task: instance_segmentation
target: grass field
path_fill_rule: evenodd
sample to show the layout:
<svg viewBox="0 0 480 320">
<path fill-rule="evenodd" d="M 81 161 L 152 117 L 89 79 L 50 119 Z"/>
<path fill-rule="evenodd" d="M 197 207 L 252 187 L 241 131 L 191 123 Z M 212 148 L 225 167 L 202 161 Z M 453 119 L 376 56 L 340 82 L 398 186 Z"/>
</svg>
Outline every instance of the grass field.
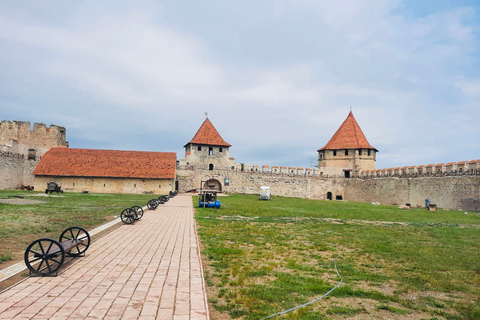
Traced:
<svg viewBox="0 0 480 320">
<path fill-rule="evenodd" d="M 480 319 L 480 215 L 474 212 L 445 211 L 433 212 L 420 208 L 407 211 L 392 206 L 336 201 L 316 201 L 301 199 L 274 197 L 269 201 L 259 201 L 257 196 L 232 195 L 220 198 L 223 207 L 219 210 L 198 208 L 196 215 L 202 247 L 206 280 L 212 319 L 227 319 L 231 318 L 258 319 L 303 304 L 323 295 L 341 281 L 335 272 L 334 259 L 339 255 L 337 266 L 344 282 L 326 298 L 277 318 L 298 319 Z"/>
<path fill-rule="evenodd" d="M 145 206 L 148 200 L 156 196 L 149 195 L 105 194 L 91 194 L 69 193 L 47 195 L 43 193 L 27 191 L 13 191 L 5 190 L 0 192 L 0 199 L 15 200 L 26 204 L 10 204 L 0 203 L 0 269 L 14 262 L 23 261 L 23 255 L 26 248 L 32 241 L 41 237 L 58 238 L 63 230 L 72 226 L 79 226 L 89 230 L 114 219 L 114 216 L 118 217 L 123 209 L 136 205 Z"/>
</svg>

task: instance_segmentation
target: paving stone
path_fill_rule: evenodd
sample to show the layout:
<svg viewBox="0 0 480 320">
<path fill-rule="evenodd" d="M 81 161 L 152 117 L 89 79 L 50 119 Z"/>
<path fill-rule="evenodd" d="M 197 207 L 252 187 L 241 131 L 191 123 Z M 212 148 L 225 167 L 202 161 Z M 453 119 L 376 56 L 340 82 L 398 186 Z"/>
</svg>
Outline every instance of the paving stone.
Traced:
<svg viewBox="0 0 480 320">
<path fill-rule="evenodd" d="M 178 195 L 153 211 L 146 210 L 143 218 L 132 225 L 123 225 L 99 238 L 92 243 L 85 256 L 77 258 L 56 277 L 31 277 L 0 294 L 0 319 L 104 319 L 134 319 L 138 320 L 159 319 L 191 319 L 208 320 L 208 313 L 195 225 L 191 195 Z"/>
</svg>

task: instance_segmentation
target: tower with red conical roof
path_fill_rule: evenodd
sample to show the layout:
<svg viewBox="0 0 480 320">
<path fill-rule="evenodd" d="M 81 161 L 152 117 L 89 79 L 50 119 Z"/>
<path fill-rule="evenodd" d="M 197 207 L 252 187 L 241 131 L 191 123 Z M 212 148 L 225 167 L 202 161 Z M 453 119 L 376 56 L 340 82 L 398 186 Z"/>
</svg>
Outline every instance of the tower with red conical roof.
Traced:
<svg viewBox="0 0 480 320">
<path fill-rule="evenodd" d="M 322 148 L 317 150 L 318 154 L 318 164 L 320 169 L 323 174 L 332 175 L 341 175 L 348 178 L 355 174 L 361 170 L 375 170 L 376 156 L 378 150 L 370 145 L 353 115 L 351 110 L 346 119 L 326 145 Z"/>
<path fill-rule="evenodd" d="M 230 168 L 234 162 L 234 158 L 229 158 L 229 148 L 232 146 L 224 140 L 207 117 L 198 130 L 191 141 L 184 146 L 185 150 L 185 158 L 180 160 L 180 165 L 183 165 L 197 169 L 204 169 L 208 170 L 225 169 Z"/>
</svg>

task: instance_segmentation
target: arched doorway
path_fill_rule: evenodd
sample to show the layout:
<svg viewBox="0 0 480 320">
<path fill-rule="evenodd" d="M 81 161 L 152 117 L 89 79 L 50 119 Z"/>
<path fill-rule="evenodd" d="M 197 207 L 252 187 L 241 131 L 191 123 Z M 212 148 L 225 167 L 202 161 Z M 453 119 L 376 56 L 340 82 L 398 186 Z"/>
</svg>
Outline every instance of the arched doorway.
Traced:
<svg viewBox="0 0 480 320">
<path fill-rule="evenodd" d="M 222 192 L 222 186 L 221 182 L 215 179 L 209 179 L 211 180 L 207 180 L 202 187 L 202 188 L 210 190 L 215 190 L 219 192 Z"/>
<path fill-rule="evenodd" d="M 332 192 L 327 192 L 327 200 L 332 200 L 333 198 Z"/>
</svg>

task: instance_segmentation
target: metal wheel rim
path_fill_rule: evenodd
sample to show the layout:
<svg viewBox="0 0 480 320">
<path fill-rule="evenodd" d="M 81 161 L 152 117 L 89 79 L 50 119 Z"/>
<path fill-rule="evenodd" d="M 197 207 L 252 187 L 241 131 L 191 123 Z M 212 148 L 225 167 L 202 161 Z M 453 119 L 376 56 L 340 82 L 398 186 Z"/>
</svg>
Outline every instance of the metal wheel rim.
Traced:
<svg viewBox="0 0 480 320">
<path fill-rule="evenodd" d="M 84 253 L 88 248 L 90 244 L 91 239 L 89 233 L 84 229 L 80 227 L 72 227 L 65 230 L 60 236 L 59 241 L 61 242 L 65 240 L 83 240 L 83 243 L 79 244 L 73 248 L 67 253 L 72 256 L 78 256 Z"/>
<path fill-rule="evenodd" d="M 58 271 L 63 264 L 65 257 L 65 252 L 63 248 L 57 240 L 46 238 L 42 238 L 36 240 L 29 245 L 26 250 L 24 256 L 24 260 L 27 267 L 32 273 L 39 275 L 49 275 Z M 52 249 L 58 249 L 58 252 L 55 254 L 47 254 L 47 252 Z"/>
<path fill-rule="evenodd" d="M 136 212 L 137 216 L 137 218 L 135 219 L 140 220 L 143 216 L 144 212 L 142 207 L 138 206 L 132 206 L 132 209 Z"/>
<path fill-rule="evenodd" d="M 130 213 L 130 209 L 132 208 L 127 208 L 129 209 L 124 209 L 121 214 L 121 220 L 126 224 L 133 224 L 135 220 L 135 216 Z"/>
</svg>

